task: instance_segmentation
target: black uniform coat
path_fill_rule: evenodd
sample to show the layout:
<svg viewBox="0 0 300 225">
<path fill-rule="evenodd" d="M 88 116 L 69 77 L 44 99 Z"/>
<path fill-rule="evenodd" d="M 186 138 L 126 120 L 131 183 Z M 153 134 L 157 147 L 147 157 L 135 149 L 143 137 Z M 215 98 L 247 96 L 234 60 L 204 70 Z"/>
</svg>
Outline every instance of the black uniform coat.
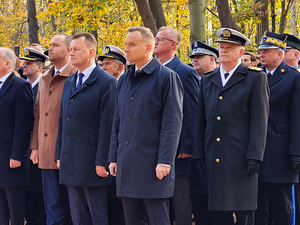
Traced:
<svg viewBox="0 0 300 225">
<path fill-rule="evenodd" d="M 290 159 L 291 155 L 300 156 L 300 79 L 300 75 L 297 70 L 287 65 L 287 63 L 283 61 L 277 68 L 269 80 L 270 96 L 270 110 L 266 146 L 264 157 L 264 161 L 260 168 L 259 177 L 259 181 L 277 183 L 293 183 L 298 182 L 298 174 L 294 172 L 290 165 Z"/>
<path fill-rule="evenodd" d="M 33 104 L 32 89 L 30 83 L 23 79 L 18 77 L 11 73 L 2 86 L 0 90 L 0 187 L 25 186 L 29 184 L 29 159 L 26 153 L 27 153 L 30 140 L 30 136 L 33 125 Z M 14 169 L 10 168 L 10 159 L 21 161 L 21 167 L 15 168 Z"/>
<path fill-rule="evenodd" d="M 60 160 L 59 181 L 62 184 L 76 186 L 102 186 L 110 183 L 110 177 L 104 178 L 99 177 L 96 173 L 95 165 L 108 167 L 108 155 L 113 113 L 114 107 L 114 101 L 116 86 L 116 79 L 112 76 L 103 70 L 97 65 L 88 78 L 77 90 L 76 85 L 77 73 L 69 77 L 65 83 L 62 98 L 58 132 L 56 147 L 55 159 Z"/>
<path fill-rule="evenodd" d="M 121 76 L 118 82 L 118 86 L 112 132 L 109 160 L 111 162 L 117 162 L 117 195 L 121 197 L 144 198 L 167 198 L 172 197 L 174 189 L 174 160 L 179 140 L 182 124 L 183 90 L 181 82 L 177 74 L 164 66 L 154 57 L 143 69 L 142 73 L 135 75 L 135 65 L 128 72 Z M 156 167 L 158 163 L 171 165 L 171 170 L 169 174 L 160 181 L 156 176 Z"/>
<path fill-rule="evenodd" d="M 182 129 L 180 137 L 179 144 L 175 160 L 175 167 L 176 175 L 190 175 L 191 165 L 191 158 L 179 159 L 178 158 L 179 153 L 186 153 L 191 155 L 193 154 L 194 134 L 194 121 L 197 105 L 197 101 L 199 93 L 199 82 L 197 76 L 197 72 L 191 67 L 181 62 L 179 58 L 175 55 L 174 57 L 166 66 L 176 72 L 179 76 L 182 83 L 184 89 L 183 108 L 183 120 Z"/>
<path fill-rule="evenodd" d="M 264 152 L 267 127 L 267 121 L 269 109 L 269 92 L 265 73 L 249 69 L 246 65 L 240 64 L 224 87 L 222 85 L 219 68 L 213 72 L 202 77 L 197 110 L 195 148 L 194 159 L 205 159 L 207 168 L 208 184 L 208 202 L 209 210 L 233 211 L 238 210 L 255 210 L 257 207 L 257 196 L 258 174 L 250 176 L 247 174 L 246 159 L 252 159 L 262 161 Z"/>
</svg>

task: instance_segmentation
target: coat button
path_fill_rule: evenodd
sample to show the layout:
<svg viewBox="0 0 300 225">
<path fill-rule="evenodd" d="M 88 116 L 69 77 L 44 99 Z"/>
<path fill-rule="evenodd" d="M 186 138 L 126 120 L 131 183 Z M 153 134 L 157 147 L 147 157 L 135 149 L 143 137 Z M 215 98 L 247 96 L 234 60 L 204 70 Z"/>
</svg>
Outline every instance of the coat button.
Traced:
<svg viewBox="0 0 300 225">
<path fill-rule="evenodd" d="M 69 135 L 65 135 L 66 139 L 67 138 L 71 137 Z"/>
<path fill-rule="evenodd" d="M 221 161 L 217 158 L 216 161 L 218 163 Z"/>
<path fill-rule="evenodd" d="M 45 116 L 48 116 L 50 114 L 46 113 L 45 112 Z"/>
<path fill-rule="evenodd" d="M 44 137 L 47 137 L 49 135 L 46 133 L 45 132 Z"/>
<path fill-rule="evenodd" d="M 223 100 L 223 96 L 219 96 L 219 100 Z"/>
<path fill-rule="evenodd" d="M 218 115 L 217 120 L 221 120 L 221 117 L 219 116 Z"/>
<path fill-rule="evenodd" d="M 69 115 L 67 118 L 68 122 L 70 119 Z"/>
<path fill-rule="evenodd" d="M 127 122 L 130 123 L 131 121 L 130 117 L 129 119 L 128 117 Z"/>
<path fill-rule="evenodd" d="M 49 91 L 49 95 L 52 95 L 52 91 Z"/>
<path fill-rule="evenodd" d="M 216 138 L 216 141 L 219 142 L 220 142 L 220 138 Z"/>
<path fill-rule="evenodd" d="M 130 97 L 130 100 L 133 101 L 134 99 L 134 97 Z"/>
<path fill-rule="evenodd" d="M 71 99 L 70 98 L 70 102 L 73 102 L 75 100 Z"/>
<path fill-rule="evenodd" d="M 130 143 L 127 139 L 127 141 L 125 141 L 125 144 L 128 145 Z"/>
</svg>

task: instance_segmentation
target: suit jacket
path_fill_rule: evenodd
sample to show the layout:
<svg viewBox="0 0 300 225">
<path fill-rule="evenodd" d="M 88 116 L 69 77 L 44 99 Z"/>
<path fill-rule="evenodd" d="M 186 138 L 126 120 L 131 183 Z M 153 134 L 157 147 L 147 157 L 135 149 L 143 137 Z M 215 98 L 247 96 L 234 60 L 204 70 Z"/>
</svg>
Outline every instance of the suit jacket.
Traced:
<svg viewBox="0 0 300 225">
<path fill-rule="evenodd" d="M 191 165 L 191 158 L 182 159 L 178 159 L 179 153 L 186 153 L 191 155 L 193 154 L 194 134 L 193 136 L 194 130 L 194 121 L 197 105 L 197 101 L 199 93 L 199 82 L 197 76 L 197 72 L 191 67 L 181 62 L 179 58 L 175 55 L 174 57 L 166 66 L 176 72 L 179 76 L 182 83 L 184 89 L 183 108 L 183 116 L 184 114 L 182 128 L 179 143 L 175 160 L 175 165 L 176 175 L 190 175 Z"/>
<path fill-rule="evenodd" d="M 287 65 L 287 63 L 283 61 L 277 68 L 272 76 L 268 81 L 270 90 L 270 112 L 268 124 L 268 129 L 266 147 L 264 157 L 264 161 L 260 168 L 259 177 L 259 181 L 265 182 L 282 183 L 294 183 L 298 182 L 298 174 L 290 167 L 290 159 L 292 155 L 300 156 L 300 140 L 299 136 L 300 132 L 300 106 L 299 102 L 300 96 L 300 75 L 297 70 Z"/>
<path fill-rule="evenodd" d="M 25 186 L 29 184 L 29 159 L 26 154 L 28 149 L 33 123 L 33 102 L 32 89 L 30 83 L 21 78 L 16 77 L 12 72 L 0 89 L 0 187 Z M 21 161 L 21 167 L 12 169 L 9 166 L 10 159 Z"/>
<path fill-rule="evenodd" d="M 88 78 L 77 90 L 76 85 L 77 73 L 68 78 L 65 84 L 62 98 L 58 132 L 57 137 L 56 152 L 55 159 L 60 161 L 59 180 L 61 184 L 77 186 L 102 186 L 110 183 L 110 177 L 104 178 L 99 177 L 96 173 L 95 167 L 96 165 L 108 167 L 108 154 L 112 123 L 116 85 L 116 80 L 113 76 L 102 70 L 98 64 Z"/>
<path fill-rule="evenodd" d="M 257 206 L 257 196 L 258 174 L 248 176 L 246 163 L 247 159 L 252 159 L 262 161 L 264 152 L 267 129 L 267 121 L 269 109 L 269 90 L 265 73 L 249 69 L 246 65 L 240 64 L 224 87 L 222 85 L 220 74 L 220 69 L 215 70 L 211 73 L 202 77 L 197 109 L 195 148 L 194 159 L 205 159 L 207 168 L 208 186 L 208 202 L 209 210 L 222 210 L 226 211 L 243 210 L 255 210 Z"/>
<path fill-rule="evenodd" d="M 146 198 L 167 198 L 173 196 L 175 172 L 174 167 L 174 160 L 180 136 L 182 124 L 182 120 L 183 90 L 181 82 L 177 74 L 164 66 L 155 57 L 143 68 L 143 72 L 135 75 L 134 66 L 126 73 L 120 77 L 116 98 L 116 103 L 113 124 L 109 160 L 111 162 L 117 162 L 117 195 L 121 197 Z M 158 163 L 171 165 L 171 172 L 160 181 L 156 176 L 156 167 Z"/>
<path fill-rule="evenodd" d="M 61 98 L 65 81 L 68 77 L 76 72 L 77 68 L 70 64 L 62 71 L 62 73 L 58 74 L 53 77 L 54 67 L 53 67 L 48 71 L 44 73 L 40 79 L 39 83 L 38 94 L 34 109 L 34 124 L 31 143 L 30 149 L 38 149 L 39 153 L 39 168 L 44 169 L 57 169 L 56 163 L 54 159 L 55 157 L 55 147 L 57 135 Z"/>
</svg>

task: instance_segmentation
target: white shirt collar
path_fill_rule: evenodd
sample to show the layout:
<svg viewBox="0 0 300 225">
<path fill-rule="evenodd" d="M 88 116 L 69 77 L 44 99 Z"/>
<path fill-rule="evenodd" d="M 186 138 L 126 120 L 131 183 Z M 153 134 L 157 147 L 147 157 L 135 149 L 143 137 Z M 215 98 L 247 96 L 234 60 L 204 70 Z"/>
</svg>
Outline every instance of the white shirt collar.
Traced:
<svg viewBox="0 0 300 225">
<path fill-rule="evenodd" d="M 60 71 L 61 74 L 62 72 L 70 63 L 71 62 L 68 63 L 59 70 L 55 67 L 57 66 L 54 66 L 54 74 L 56 74 L 58 70 L 59 71 Z"/>
<path fill-rule="evenodd" d="M 273 75 L 275 71 L 277 68 L 277 67 L 271 71 L 268 71 L 266 68 L 266 74 L 271 73 L 269 74 Z"/>
<path fill-rule="evenodd" d="M 0 89 L 4 83 L 11 73 L 12 72 L 9 73 L 4 76 L 0 78 L 1 83 L 0 84 Z"/>
<path fill-rule="evenodd" d="M 164 63 L 162 64 L 165 65 L 166 65 L 173 60 L 174 56 L 173 57 Z"/>
<path fill-rule="evenodd" d="M 232 75 L 240 64 L 241 64 L 241 60 L 239 60 L 239 61 L 235 67 L 230 71 L 228 72 L 229 74 L 225 80 L 225 75 L 226 71 L 223 68 L 221 63 L 220 67 L 220 74 L 222 82 L 223 87 L 225 86 L 228 81 L 231 77 Z"/>
<path fill-rule="evenodd" d="M 84 83 L 88 78 L 92 72 L 96 67 L 96 63 L 94 63 L 91 65 L 83 71 L 82 72 L 78 70 L 78 74 L 80 73 L 80 72 L 84 74 L 84 76 L 82 78 L 82 83 Z M 78 75 L 77 77 L 76 85 L 78 83 L 79 79 Z"/>
<path fill-rule="evenodd" d="M 36 84 L 38 84 L 39 81 L 41 76 L 43 75 L 41 74 L 31 85 L 32 88 L 34 88 Z"/>
</svg>

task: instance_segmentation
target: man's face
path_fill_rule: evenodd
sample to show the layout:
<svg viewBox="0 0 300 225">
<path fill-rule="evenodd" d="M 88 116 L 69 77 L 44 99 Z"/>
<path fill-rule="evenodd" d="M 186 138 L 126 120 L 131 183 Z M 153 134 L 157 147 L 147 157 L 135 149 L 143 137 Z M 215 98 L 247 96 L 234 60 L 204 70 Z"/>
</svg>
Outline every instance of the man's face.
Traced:
<svg viewBox="0 0 300 225">
<path fill-rule="evenodd" d="M 241 61 L 245 64 L 249 66 L 252 66 L 252 64 L 251 60 L 250 55 L 244 54 L 241 59 Z"/>
<path fill-rule="evenodd" d="M 38 65 L 38 63 L 34 61 L 29 60 L 25 60 L 24 64 L 23 75 L 27 77 L 36 75 L 41 73 L 42 71 L 42 67 Z"/>
<path fill-rule="evenodd" d="M 293 48 L 288 48 L 290 49 L 286 49 L 284 59 L 287 64 L 290 65 L 294 66 L 294 65 L 298 64 L 299 56 L 299 51 Z"/>
<path fill-rule="evenodd" d="M 155 38 L 155 42 L 154 55 L 158 56 L 158 57 L 162 54 L 168 53 L 168 52 L 173 50 L 174 49 L 173 45 L 176 44 L 176 41 L 172 40 L 172 38 L 170 35 L 168 30 L 163 30 L 158 32 Z"/>
<path fill-rule="evenodd" d="M 147 56 L 149 50 L 148 49 L 146 41 L 143 39 L 141 34 L 139 31 L 135 31 L 127 34 L 125 41 L 125 47 L 124 51 L 126 55 L 126 59 L 130 62 L 136 64 L 137 64 L 140 62 L 145 60 Z"/>
<path fill-rule="evenodd" d="M 90 48 L 86 45 L 85 41 L 85 37 L 79 37 L 79 38 L 72 40 L 70 46 L 70 55 L 72 64 L 78 68 L 79 69 L 86 68 L 87 64 L 89 67 L 89 63 L 91 59 Z"/>
<path fill-rule="evenodd" d="M 56 62 L 60 60 L 66 59 L 64 58 L 69 55 L 69 49 L 65 44 L 64 39 L 65 37 L 61 35 L 58 35 L 53 37 L 50 43 L 49 52 L 48 54 L 49 58 L 50 61 L 55 63 Z"/>
<path fill-rule="evenodd" d="M 113 76 L 117 78 L 118 77 L 121 75 L 119 70 L 119 66 L 116 62 L 116 59 L 110 58 L 105 57 L 103 60 L 103 65 L 102 69 L 107 72 Z"/>
<path fill-rule="evenodd" d="M 244 51 L 242 51 L 243 47 L 240 45 L 233 43 L 221 42 L 219 46 L 219 55 L 220 63 L 229 63 L 238 61 L 241 56 L 243 55 Z"/>
<path fill-rule="evenodd" d="M 215 60 L 211 58 L 213 57 L 212 56 L 206 55 L 196 55 L 194 56 L 193 57 L 193 65 L 194 69 L 198 72 L 199 75 L 203 75 L 205 73 L 210 71 L 214 69 L 215 68 L 211 68 L 212 66 L 212 60 Z"/>
<path fill-rule="evenodd" d="M 8 72 L 8 69 L 10 68 L 7 68 L 11 65 L 8 65 L 9 61 L 4 59 L 1 55 L 1 49 L 0 51 L 0 77 L 1 77 L 5 76 Z"/>
<path fill-rule="evenodd" d="M 269 68 L 273 68 L 278 66 L 279 65 L 279 61 L 280 57 L 279 58 L 280 52 L 281 51 L 277 48 L 278 49 L 260 49 L 260 57 L 261 63 L 264 67 Z"/>
</svg>

